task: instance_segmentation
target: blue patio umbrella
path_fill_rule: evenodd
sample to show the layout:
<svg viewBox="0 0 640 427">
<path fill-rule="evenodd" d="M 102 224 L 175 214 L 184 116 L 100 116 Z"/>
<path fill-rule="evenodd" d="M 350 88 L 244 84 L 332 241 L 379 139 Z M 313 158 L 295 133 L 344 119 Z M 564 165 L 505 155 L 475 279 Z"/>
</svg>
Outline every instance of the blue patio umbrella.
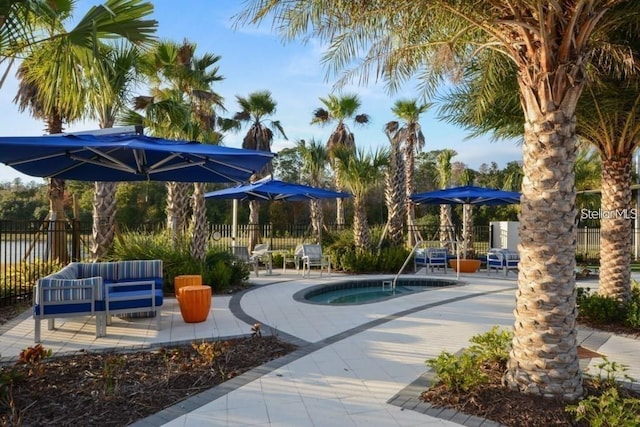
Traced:
<svg viewBox="0 0 640 427">
<path fill-rule="evenodd" d="M 225 199 L 248 200 L 262 200 L 275 201 L 279 200 L 298 201 L 352 197 L 349 193 L 341 192 L 281 181 L 268 179 L 225 189 L 211 192 L 205 194 L 205 199 Z"/>
<path fill-rule="evenodd" d="M 483 205 L 493 206 L 519 203 L 521 194 L 517 192 L 513 192 L 496 189 L 473 186 L 461 186 L 410 195 L 410 199 L 416 203 L 421 204 L 429 204 L 433 205 L 448 204 L 453 205 L 460 204 Z"/>
<path fill-rule="evenodd" d="M 341 198 L 352 197 L 350 193 L 341 192 L 281 181 L 271 179 L 271 176 L 255 182 L 216 191 L 205 193 L 205 199 L 231 199 L 235 201 L 239 200 L 292 201 L 318 200 L 322 199 Z M 237 207 L 234 201 L 232 234 L 232 238 L 235 239 L 237 232 Z"/>
<path fill-rule="evenodd" d="M 0 137 L 0 161 L 25 174 L 39 177 L 89 181 L 142 181 L 146 180 L 188 182 L 243 182 L 275 157 L 273 153 L 224 147 L 199 143 L 194 141 L 181 141 L 151 137 L 137 134 L 121 135 L 83 135 L 57 135 L 25 137 Z"/>
<path fill-rule="evenodd" d="M 513 192 L 496 189 L 473 186 L 461 186 L 410 195 L 410 199 L 417 204 L 442 205 L 485 205 L 492 206 L 519 203 L 521 194 L 517 192 Z M 468 231 L 466 229 L 462 231 L 465 236 Z M 466 246 L 463 251 L 466 257 Z M 466 216 L 466 210 L 462 213 Z M 467 224 L 464 220 L 462 224 Z"/>
</svg>

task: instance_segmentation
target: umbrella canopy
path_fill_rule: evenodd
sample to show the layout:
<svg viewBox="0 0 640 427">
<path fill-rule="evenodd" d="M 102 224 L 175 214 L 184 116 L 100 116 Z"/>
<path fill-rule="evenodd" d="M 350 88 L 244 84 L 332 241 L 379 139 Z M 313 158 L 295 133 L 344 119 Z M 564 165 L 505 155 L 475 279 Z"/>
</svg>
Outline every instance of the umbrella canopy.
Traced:
<svg viewBox="0 0 640 427">
<path fill-rule="evenodd" d="M 258 200 L 279 200 L 296 201 L 313 200 L 335 198 L 344 198 L 351 197 L 351 194 L 347 193 L 313 187 L 304 185 L 285 182 L 278 180 L 262 180 L 253 183 L 211 192 L 205 194 L 204 198 L 217 199 Z"/>
<path fill-rule="evenodd" d="M 437 205 L 444 204 L 459 204 L 486 205 L 490 206 L 519 203 L 521 194 L 517 192 L 512 192 L 495 189 L 472 186 L 461 186 L 411 195 L 410 199 L 416 203 Z"/>
<path fill-rule="evenodd" d="M 84 135 L 54 135 L 30 137 L 0 137 L 0 161 L 25 174 L 39 177 L 89 181 L 142 181 L 146 180 L 188 182 L 240 182 L 248 180 L 252 174 L 259 170 L 273 158 L 275 154 L 261 151 L 238 149 L 198 143 L 194 141 L 178 141 L 133 134 L 127 135 Z"/>
</svg>

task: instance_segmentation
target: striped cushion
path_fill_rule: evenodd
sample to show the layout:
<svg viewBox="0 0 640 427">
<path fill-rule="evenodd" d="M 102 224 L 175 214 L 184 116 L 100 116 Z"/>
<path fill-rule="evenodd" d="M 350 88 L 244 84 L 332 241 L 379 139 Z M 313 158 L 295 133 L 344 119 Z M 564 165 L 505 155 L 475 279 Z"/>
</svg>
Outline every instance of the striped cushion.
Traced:
<svg viewBox="0 0 640 427">
<path fill-rule="evenodd" d="M 118 281 L 124 280 L 158 278 L 162 278 L 162 260 L 132 260 L 128 261 L 122 261 L 118 262 Z"/>
<path fill-rule="evenodd" d="M 117 274 L 119 263 L 115 262 L 99 262 L 95 263 L 79 263 L 78 268 L 78 278 L 98 277 L 102 277 L 106 281 L 113 281 L 117 280 Z"/>
<path fill-rule="evenodd" d="M 79 278 L 78 273 L 78 263 L 70 263 L 59 271 L 50 275 L 51 278 L 64 279 L 75 279 Z"/>
<path fill-rule="evenodd" d="M 98 292 L 102 285 L 102 278 L 98 277 L 82 279 L 75 280 L 43 278 L 38 281 L 38 285 L 40 289 L 37 295 L 36 305 L 40 303 L 39 298 L 42 295 L 43 302 L 87 301 L 91 301 Z"/>
</svg>

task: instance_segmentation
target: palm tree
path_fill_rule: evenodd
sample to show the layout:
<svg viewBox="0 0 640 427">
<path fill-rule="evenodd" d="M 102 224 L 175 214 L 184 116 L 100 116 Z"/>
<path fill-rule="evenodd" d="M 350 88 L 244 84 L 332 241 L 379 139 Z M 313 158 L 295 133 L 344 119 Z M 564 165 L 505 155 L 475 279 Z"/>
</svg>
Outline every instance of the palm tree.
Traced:
<svg viewBox="0 0 640 427">
<path fill-rule="evenodd" d="M 335 185 L 338 190 L 342 188 L 337 171 L 338 166 L 334 159 L 336 150 L 345 148 L 352 151 L 356 151 L 355 139 L 353 134 L 344 121 L 351 118 L 355 124 L 364 124 L 368 123 L 370 119 L 368 115 L 363 113 L 358 114 L 361 104 L 360 98 L 356 94 L 337 95 L 330 95 L 325 98 L 319 98 L 325 108 L 319 108 L 314 111 L 311 123 L 325 125 L 335 122 L 338 122 L 327 142 L 327 148 L 330 159 L 330 163 L 335 175 Z M 340 198 L 336 200 L 336 226 L 343 227 L 345 223 L 344 212 L 344 200 Z"/>
<path fill-rule="evenodd" d="M 22 111 L 28 109 L 34 117 L 45 120 L 47 131 L 51 134 L 63 132 L 63 124 L 79 120 L 86 116 L 87 96 L 91 88 L 87 76 L 103 78 L 108 76 L 96 74 L 96 70 L 102 70 L 102 54 L 106 51 L 100 47 L 106 39 L 123 38 L 134 44 L 143 45 L 151 41 L 150 33 L 156 28 L 156 21 L 142 20 L 153 11 L 152 5 L 135 0 L 108 0 L 104 6 L 92 7 L 73 29 L 67 32 L 63 26 L 72 15 L 74 2 L 58 10 L 53 10 L 34 21 L 34 28 L 47 34 L 46 40 L 32 47 L 17 72 L 20 82 L 19 91 L 14 100 Z M 64 261 L 68 258 L 66 245 L 61 238 L 65 220 L 64 205 L 65 180 L 51 178 L 49 182 L 50 212 L 49 217 L 54 227 L 51 258 Z"/>
<path fill-rule="evenodd" d="M 136 98 L 136 109 L 145 111 L 144 118 L 130 111 L 123 122 L 130 123 L 144 123 L 155 135 L 172 138 L 200 141 L 206 143 L 218 144 L 221 140 L 221 135 L 216 129 L 221 121 L 215 113 L 215 108 L 224 109 L 222 97 L 213 91 L 212 84 L 223 79 L 219 74 L 217 63 L 220 57 L 208 52 L 199 57 L 195 55 L 196 45 L 186 40 L 181 44 L 169 41 L 160 43 L 146 55 L 141 66 L 143 73 L 149 77 L 152 85 L 150 96 L 140 96 Z M 171 182 L 167 184 L 167 227 L 175 238 L 189 228 L 190 232 L 190 252 L 195 259 L 204 259 L 206 248 L 206 211 L 204 199 L 204 183 L 194 183 L 191 201 L 191 221 L 188 226 L 189 197 L 190 193 L 187 183 Z"/>
<path fill-rule="evenodd" d="M 504 380 L 507 386 L 522 393 L 574 400 L 583 394 L 582 375 L 577 356 L 575 269 L 576 231 L 574 222 L 576 217 L 574 175 L 576 132 L 576 107 L 586 82 L 586 70 L 590 63 L 613 65 L 609 71 L 629 72 L 637 65 L 625 45 L 638 38 L 637 2 L 603 0 L 547 3 L 525 0 L 516 3 L 493 0 L 481 2 L 452 2 L 445 0 L 432 0 L 369 2 L 318 2 L 311 0 L 252 0 L 238 17 L 239 21 L 256 23 L 267 17 L 273 19 L 285 38 L 316 36 L 330 47 L 324 58 L 331 71 L 340 72 L 355 63 L 357 68 L 346 71 L 340 81 L 344 83 L 359 75 L 363 84 L 371 74 L 385 79 L 391 91 L 416 74 L 429 93 L 455 68 L 478 64 L 472 58 L 503 54 L 517 69 L 517 90 L 524 113 L 523 180 L 520 222 L 520 257 L 512 350 Z M 598 50 L 598 41 L 604 40 L 604 33 L 621 27 L 629 22 L 627 37 Z"/>
<path fill-rule="evenodd" d="M 452 215 L 452 205 L 444 204 L 440 206 L 440 243 L 442 247 L 447 247 L 451 252 L 455 249 L 454 244 L 455 236 Z M 451 158 L 458 154 L 453 150 L 449 149 L 445 149 L 440 152 L 437 158 L 437 162 L 438 184 L 441 189 L 445 189 L 451 185 L 452 170 L 451 163 Z"/>
<path fill-rule="evenodd" d="M 407 237 L 407 246 L 411 249 L 416 243 L 416 238 L 414 226 L 415 222 L 415 208 L 409 197 L 415 193 L 414 174 L 415 176 L 415 155 L 421 151 L 425 144 L 425 140 L 419 120 L 421 114 L 425 113 L 431 106 L 431 103 L 420 103 L 415 99 L 397 100 L 391 110 L 395 116 L 404 122 L 402 126 L 397 129 L 397 137 L 402 145 L 406 164 L 405 163 L 406 182 L 405 186 L 406 194 L 405 200 L 408 230 Z"/>
<path fill-rule="evenodd" d="M 405 189 L 406 181 L 405 163 L 401 151 L 401 142 L 399 126 L 398 122 L 392 121 L 385 126 L 385 132 L 389 140 L 391 147 L 389 154 L 388 166 L 385 173 L 385 201 L 387 209 L 387 221 L 385 229 L 389 240 L 392 245 L 402 245 L 404 240 L 403 229 L 406 207 L 407 193 Z M 413 233 L 409 222 L 409 234 Z"/>
<path fill-rule="evenodd" d="M 366 208 L 366 197 L 370 190 L 377 186 L 388 163 L 388 152 L 384 150 L 366 153 L 360 150 L 352 151 L 346 148 L 334 150 L 334 157 L 338 165 L 337 172 L 345 188 L 353 194 L 354 214 L 353 224 L 354 242 L 357 251 L 364 252 L 370 250 L 370 230 L 368 224 Z"/>
<path fill-rule="evenodd" d="M 269 91 L 260 91 L 251 93 L 247 97 L 235 96 L 242 110 L 234 115 L 234 120 L 251 124 L 243 140 L 242 148 L 255 150 L 268 151 L 270 152 L 274 134 L 274 131 L 287 138 L 279 121 L 278 122 L 267 118 L 275 113 L 277 104 L 273 99 Z M 254 200 L 250 202 L 249 225 L 250 223 L 249 248 L 252 249 L 259 241 L 258 227 L 259 221 L 259 202 Z M 257 179 L 270 173 L 270 164 L 264 168 L 264 169 L 253 176 L 252 181 Z M 265 124 L 266 120 L 270 122 L 270 128 Z"/>
<path fill-rule="evenodd" d="M 98 120 L 100 128 L 113 128 L 118 115 L 125 109 L 125 104 L 137 79 L 136 66 L 140 57 L 140 50 L 135 46 L 122 44 L 118 45 L 105 47 L 105 63 L 101 63 L 100 71 L 92 81 L 92 89 L 88 93 L 87 101 L 91 108 L 93 117 Z M 105 257 L 112 246 L 116 227 L 115 219 L 117 208 L 116 198 L 117 182 L 95 181 L 94 186 L 93 220 L 92 240 L 90 250 L 92 260 L 97 261 L 101 260 Z M 92 71 L 96 71 L 96 66 Z"/>
<path fill-rule="evenodd" d="M 297 141 L 296 147 L 299 151 L 303 162 L 302 171 L 307 177 L 309 185 L 317 187 L 321 186 L 321 182 L 324 177 L 326 172 L 326 168 L 329 158 L 326 147 L 321 143 L 312 139 L 308 144 L 303 140 Z M 318 243 L 322 243 L 322 232 L 324 227 L 322 206 L 320 200 L 310 200 L 311 222 Z"/>
<path fill-rule="evenodd" d="M 579 108 L 578 133 L 599 151 L 601 163 L 601 211 L 606 214 L 600 218 L 600 279 L 598 292 L 603 295 L 614 298 L 624 304 L 631 299 L 631 259 L 633 236 L 632 193 L 631 189 L 633 154 L 640 144 L 640 79 L 632 82 L 610 81 L 603 86 L 593 89 L 581 100 Z"/>
</svg>

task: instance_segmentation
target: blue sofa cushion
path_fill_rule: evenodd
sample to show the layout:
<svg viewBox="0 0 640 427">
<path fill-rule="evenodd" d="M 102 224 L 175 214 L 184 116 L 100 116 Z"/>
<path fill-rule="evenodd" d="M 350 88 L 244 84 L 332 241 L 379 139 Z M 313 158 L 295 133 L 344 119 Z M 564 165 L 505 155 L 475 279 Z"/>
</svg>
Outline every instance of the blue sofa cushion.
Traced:
<svg viewBox="0 0 640 427">
<path fill-rule="evenodd" d="M 151 298 L 143 298 L 149 295 L 148 291 L 142 290 L 138 290 L 136 291 L 128 291 L 124 292 L 118 291 L 111 291 L 109 295 L 117 299 L 109 302 L 109 309 L 112 311 L 118 310 L 139 308 L 143 309 L 152 307 L 152 303 Z M 161 289 L 157 289 L 155 292 L 155 306 L 159 307 L 163 305 L 163 294 Z M 102 306 L 104 310 L 104 305 L 102 305 Z"/>
<path fill-rule="evenodd" d="M 132 260 L 130 261 L 122 261 L 118 262 L 118 274 L 117 281 L 131 281 L 143 279 L 149 279 L 153 278 L 162 279 L 162 260 Z"/>
<path fill-rule="evenodd" d="M 91 303 L 81 303 L 77 304 L 67 304 L 45 305 L 43 313 L 42 310 L 42 306 L 38 304 L 33 307 L 33 313 L 35 316 L 46 315 L 53 315 L 58 314 L 63 315 L 68 314 L 77 315 L 82 313 L 91 314 L 92 310 Z M 96 302 L 94 310 L 99 311 L 97 307 L 100 305 Z"/>
<path fill-rule="evenodd" d="M 104 282 L 115 282 L 118 278 L 118 262 L 98 262 L 96 263 L 78 263 L 78 277 L 81 278 L 94 277 L 98 276 L 103 278 Z"/>
<path fill-rule="evenodd" d="M 38 292 L 36 296 L 36 304 L 40 304 L 40 296 L 44 302 L 86 301 L 94 298 L 98 298 L 100 294 L 100 289 L 102 286 L 102 278 L 97 277 L 82 279 L 71 279 L 43 278 L 38 281 Z"/>
</svg>

